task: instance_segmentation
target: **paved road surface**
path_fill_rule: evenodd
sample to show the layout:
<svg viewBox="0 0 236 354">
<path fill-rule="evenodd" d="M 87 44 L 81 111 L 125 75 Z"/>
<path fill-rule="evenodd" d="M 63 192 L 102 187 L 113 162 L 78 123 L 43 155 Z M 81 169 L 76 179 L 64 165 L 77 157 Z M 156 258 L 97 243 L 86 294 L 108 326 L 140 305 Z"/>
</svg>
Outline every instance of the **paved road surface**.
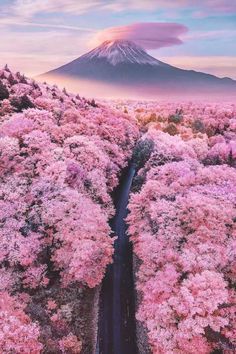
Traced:
<svg viewBox="0 0 236 354">
<path fill-rule="evenodd" d="M 132 266 L 132 248 L 126 233 L 126 225 L 124 220 L 127 215 L 127 207 L 130 190 L 135 171 L 134 166 L 131 165 L 123 179 L 119 188 L 116 193 L 116 214 L 111 223 L 111 227 L 118 238 L 115 243 L 114 263 L 108 267 L 103 283 L 102 287 L 100 303 L 100 310 L 99 329 L 98 344 L 96 354 L 137 354 L 135 333 L 134 306 L 134 290 Z"/>
</svg>

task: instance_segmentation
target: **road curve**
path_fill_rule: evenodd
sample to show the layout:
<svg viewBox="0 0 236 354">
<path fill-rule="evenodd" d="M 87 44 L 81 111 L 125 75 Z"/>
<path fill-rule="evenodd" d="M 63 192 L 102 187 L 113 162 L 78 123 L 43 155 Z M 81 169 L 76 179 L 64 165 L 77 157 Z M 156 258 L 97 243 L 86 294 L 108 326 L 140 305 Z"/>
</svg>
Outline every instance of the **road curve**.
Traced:
<svg viewBox="0 0 236 354">
<path fill-rule="evenodd" d="M 137 354 L 136 341 L 135 318 L 134 288 L 132 258 L 132 246 L 128 239 L 127 232 L 127 227 L 124 220 L 128 214 L 127 207 L 130 190 L 135 172 L 135 167 L 131 164 L 123 178 L 120 185 L 115 194 L 115 200 L 116 212 L 115 216 L 111 222 L 111 227 L 117 238 L 115 242 L 114 262 L 107 269 L 105 277 L 103 281 L 101 292 L 100 301 L 99 327 L 98 336 L 98 342 L 96 354 Z"/>
</svg>

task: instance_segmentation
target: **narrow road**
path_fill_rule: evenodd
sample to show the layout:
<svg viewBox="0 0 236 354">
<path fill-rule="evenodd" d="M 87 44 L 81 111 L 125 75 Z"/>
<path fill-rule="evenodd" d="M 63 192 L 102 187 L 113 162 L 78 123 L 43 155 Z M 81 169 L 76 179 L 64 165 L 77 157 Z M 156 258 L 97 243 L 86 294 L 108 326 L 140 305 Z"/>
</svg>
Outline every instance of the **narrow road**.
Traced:
<svg viewBox="0 0 236 354">
<path fill-rule="evenodd" d="M 132 246 L 128 239 L 127 233 L 127 227 L 124 220 L 127 215 L 127 207 L 131 185 L 135 172 L 135 168 L 131 164 L 121 182 L 120 186 L 116 192 L 115 199 L 116 212 L 115 216 L 111 222 L 111 226 L 113 231 L 118 238 L 115 242 L 114 262 L 108 268 L 102 286 L 100 302 L 99 330 L 98 339 L 98 344 L 96 354 L 137 354 L 136 344 L 134 290 L 132 259 Z"/>
</svg>

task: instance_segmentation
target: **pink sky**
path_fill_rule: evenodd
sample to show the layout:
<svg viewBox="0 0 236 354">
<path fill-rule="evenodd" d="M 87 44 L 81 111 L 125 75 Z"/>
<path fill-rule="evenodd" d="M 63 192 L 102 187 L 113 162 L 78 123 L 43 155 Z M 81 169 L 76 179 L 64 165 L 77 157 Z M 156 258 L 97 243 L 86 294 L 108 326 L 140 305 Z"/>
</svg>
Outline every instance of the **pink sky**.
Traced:
<svg viewBox="0 0 236 354">
<path fill-rule="evenodd" d="M 0 27 L 2 41 L 0 51 L 0 67 L 8 63 L 13 70 L 20 70 L 30 76 L 47 71 L 75 59 L 89 50 L 99 41 L 114 38 L 121 37 L 133 40 L 145 47 L 150 53 L 159 59 L 180 67 L 205 71 L 221 76 L 230 76 L 236 79 L 236 1 L 230 0 L 180 0 L 176 1 L 170 0 L 75 0 L 0 0 Z"/>
</svg>

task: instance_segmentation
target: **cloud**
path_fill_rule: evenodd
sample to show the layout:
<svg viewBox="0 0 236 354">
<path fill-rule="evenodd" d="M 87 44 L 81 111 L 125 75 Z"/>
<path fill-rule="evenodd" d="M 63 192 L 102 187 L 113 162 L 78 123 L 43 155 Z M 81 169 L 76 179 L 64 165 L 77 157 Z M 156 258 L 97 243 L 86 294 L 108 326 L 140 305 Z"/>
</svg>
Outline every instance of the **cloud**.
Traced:
<svg viewBox="0 0 236 354">
<path fill-rule="evenodd" d="M 1 19 L 0 17 L 0 26 L 11 25 L 25 27 L 45 28 L 50 29 L 50 28 L 55 29 L 63 30 L 74 31 L 87 32 L 93 33 L 97 32 L 95 30 L 91 28 L 74 26 L 68 25 L 59 24 L 49 23 L 29 22 L 25 21 L 18 21 L 16 20 L 18 19 L 9 17 L 10 18 Z"/>
<path fill-rule="evenodd" d="M 100 0 L 93 0 L 89 1 L 83 0 L 78 1 L 76 0 L 15 0 L 11 8 L 12 13 L 16 16 L 27 18 L 30 18 L 39 13 L 66 13 L 81 14 L 87 12 L 95 7 L 100 5 L 103 2 Z"/>
<path fill-rule="evenodd" d="M 75 36 L 75 32 L 73 31 L 62 30 L 57 28 L 40 31 L 31 31 L 33 32 L 24 31 L 25 27 L 20 31 L 16 29 L 9 31 L 7 28 L 1 27 L 1 35 L 4 40 L 1 45 L 0 68 L 8 63 L 11 69 L 15 71 L 20 71 L 30 76 L 39 74 L 64 64 L 74 59 L 83 54 L 87 51 L 87 44 L 91 34 L 83 32 L 83 35 Z"/>
<path fill-rule="evenodd" d="M 232 0 L 213 0 L 215 1 L 210 0 L 206 0 L 204 3 L 206 7 L 207 8 L 211 9 L 214 12 L 227 13 L 235 13 L 236 11 L 236 2 Z M 200 5 L 199 7 L 201 7 Z M 204 6 L 203 7 L 204 9 Z"/>
<path fill-rule="evenodd" d="M 117 1 L 109 0 L 75 0 L 14 0 L 12 6 L 8 6 L 8 8 L 13 15 L 26 18 L 30 18 L 37 14 L 44 13 L 69 13 L 79 15 L 91 11 L 105 11 L 120 12 L 130 10 L 139 10 L 143 11 L 160 10 L 167 10 L 171 9 L 180 10 L 188 9 L 193 11 L 196 15 L 203 16 L 208 16 L 212 14 L 229 14 L 236 13 L 236 2 L 233 0 L 206 0 L 202 1 L 196 0 L 180 0 L 176 1 L 170 0 L 115 0 Z M 4 5 L 0 6 L 2 12 L 5 8 L 5 13 L 7 10 Z"/>
<path fill-rule="evenodd" d="M 112 40 L 121 39 L 133 41 L 141 46 L 146 49 L 157 49 L 162 47 L 166 47 L 175 45 L 182 44 L 182 41 L 179 37 L 184 34 L 188 31 L 187 27 L 181 24 L 173 23 L 159 23 L 155 22 L 153 23 L 135 23 L 130 25 L 117 27 L 108 28 L 102 31 L 97 33 L 92 41 L 93 45 L 99 44 L 107 40 Z"/>
<path fill-rule="evenodd" d="M 236 38 L 236 30 L 231 30 L 233 29 L 227 30 L 221 30 L 201 31 L 192 31 L 192 32 L 185 35 L 184 38 L 184 39 L 191 40 L 217 40 L 221 39 L 225 40 L 234 39 Z"/>
<path fill-rule="evenodd" d="M 196 0 L 180 0 L 176 1 L 170 0 L 118 0 L 116 1 L 107 1 L 107 7 L 116 11 L 121 11 L 129 9 L 138 10 L 151 10 L 158 9 L 156 10 L 175 9 L 190 9 L 209 16 L 212 13 L 236 13 L 236 2 L 233 0 L 206 0 L 202 1 Z M 99 1 L 102 3 L 104 1 Z M 211 10 L 211 13 L 208 11 Z"/>
</svg>

